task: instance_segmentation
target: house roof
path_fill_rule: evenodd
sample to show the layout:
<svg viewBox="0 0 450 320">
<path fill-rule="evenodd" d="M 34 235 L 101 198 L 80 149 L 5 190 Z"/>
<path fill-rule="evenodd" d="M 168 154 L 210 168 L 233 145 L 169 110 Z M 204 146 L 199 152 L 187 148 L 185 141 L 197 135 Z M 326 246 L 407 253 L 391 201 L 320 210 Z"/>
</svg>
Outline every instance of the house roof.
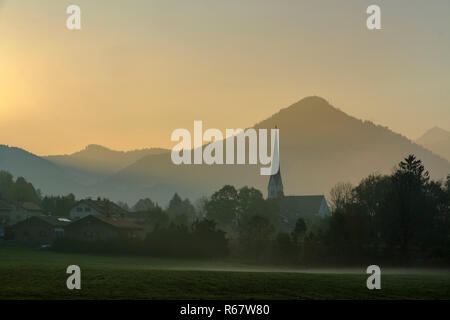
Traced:
<svg viewBox="0 0 450 320">
<path fill-rule="evenodd" d="M 100 220 L 117 228 L 126 229 L 141 229 L 141 227 L 130 220 L 129 219 L 113 217 L 100 216 L 96 216 L 96 218 Z"/>
<path fill-rule="evenodd" d="M 84 204 L 88 205 L 100 213 L 106 215 L 115 215 L 126 214 L 128 211 L 122 208 L 113 202 L 108 200 L 101 200 L 83 199 L 85 200 L 81 200 L 77 203 L 77 207 L 80 204 L 84 203 Z"/>
<path fill-rule="evenodd" d="M 74 226 L 79 225 L 84 223 L 88 223 L 94 219 L 98 220 L 112 227 L 119 229 L 131 230 L 135 230 L 142 229 L 142 227 L 132 222 L 131 220 L 127 219 L 109 216 L 99 215 L 89 215 L 85 217 L 75 221 L 68 226 L 70 228 Z"/>
<path fill-rule="evenodd" d="M 26 210 L 29 211 L 42 211 L 42 209 L 36 204 L 32 202 L 23 202 L 22 204 L 21 202 L 21 207 Z"/>
<path fill-rule="evenodd" d="M 35 216 L 38 218 L 54 226 L 65 226 L 71 223 L 72 221 L 66 217 L 54 216 Z"/>
<path fill-rule="evenodd" d="M 26 224 L 30 224 L 34 222 L 39 221 L 43 222 L 54 227 L 63 227 L 71 223 L 71 222 L 72 221 L 65 217 L 53 216 L 46 216 L 40 215 L 42 216 L 36 216 L 30 217 L 26 219 L 15 224 L 13 227 L 16 227 L 20 225 Z"/>
</svg>

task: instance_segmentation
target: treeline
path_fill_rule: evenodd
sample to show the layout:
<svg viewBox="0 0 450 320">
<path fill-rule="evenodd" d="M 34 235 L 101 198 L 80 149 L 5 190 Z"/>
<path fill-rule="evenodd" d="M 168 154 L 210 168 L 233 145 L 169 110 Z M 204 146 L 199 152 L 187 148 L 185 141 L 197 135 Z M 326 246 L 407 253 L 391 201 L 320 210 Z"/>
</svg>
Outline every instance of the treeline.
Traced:
<svg viewBox="0 0 450 320">
<path fill-rule="evenodd" d="M 164 227 L 157 227 L 152 231 L 148 233 L 144 239 L 124 239 L 112 241 L 79 241 L 63 238 L 57 239 L 53 245 L 53 250 L 67 252 L 97 253 L 146 255 L 164 257 L 191 258 L 198 258 L 202 259 L 209 258 L 222 258 L 227 257 L 229 253 L 228 242 L 223 231 L 217 229 L 215 222 L 205 219 L 194 221 L 188 228 L 186 225 L 176 225 L 172 223 L 168 226 Z"/>
<path fill-rule="evenodd" d="M 6 171 L 0 170 L 0 199 L 5 201 L 12 202 L 39 202 L 41 197 L 40 191 L 35 189 L 31 183 L 27 182 L 25 178 L 21 177 L 14 179 L 10 173 Z"/>
<path fill-rule="evenodd" d="M 411 155 L 402 161 L 391 175 L 370 175 L 353 188 L 350 184 L 340 183 L 331 190 L 332 215 L 319 223 L 315 232 L 310 232 L 303 243 L 304 259 L 308 259 L 312 254 L 320 262 L 350 263 L 362 261 L 381 261 L 404 264 L 412 263 L 421 264 L 450 263 L 450 174 L 444 182 L 431 180 L 421 161 Z"/>
<path fill-rule="evenodd" d="M 330 192 L 330 204 L 332 211 L 331 216 L 306 221 L 300 218 L 290 230 L 282 229 L 279 213 L 278 200 L 264 198 L 260 191 L 250 187 L 237 188 L 227 185 L 213 193 L 211 197 L 198 200 L 195 205 L 175 194 L 165 209 L 148 198 L 140 200 L 130 208 L 125 203 L 121 205 L 142 215 L 142 224 L 147 229 L 144 239 L 112 244 L 98 243 L 70 243 L 64 239 L 55 244 L 55 248 L 68 251 L 132 253 L 149 255 L 194 258 L 226 257 L 241 261 L 274 264 L 305 265 L 357 265 L 370 263 L 400 265 L 450 265 L 450 174 L 444 182 L 431 180 L 421 161 L 410 155 L 398 164 L 391 175 L 370 175 L 355 186 L 348 183 L 339 183 Z M 40 203 L 56 213 L 76 199 L 70 195 L 66 197 L 40 197 Z M 25 194 L 32 194 L 29 184 L 17 178 L 15 191 L 7 193 L 17 198 L 17 190 L 23 189 Z M 0 175 L 0 194 L 4 195 L 4 175 Z"/>
<path fill-rule="evenodd" d="M 216 223 L 218 229 L 224 231 L 223 237 L 228 241 L 229 256 L 234 259 L 273 264 L 312 265 L 355 265 L 371 263 L 398 265 L 450 265 L 450 174 L 444 182 L 431 180 L 421 161 L 410 155 L 398 164 L 393 173 L 389 175 L 371 175 L 365 178 L 356 187 L 346 183 L 339 183 L 331 191 L 330 196 L 331 216 L 318 218 L 314 221 L 304 221 L 301 217 L 289 232 L 281 231 L 277 200 L 264 199 L 262 193 L 254 188 L 244 187 L 238 190 L 231 186 L 226 186 L 215 192 L 209 199 L 203 199 L 196 209 L 183 209 L 183 201 L 174 197 L 166 210 L 171 213 L 171 220 L 174 225 L 183 226 L 189 219 L 188 211 L 197 218 L 205 218 Z M 147 237 L 152 243 L 159 242 L 164 244 L 158 254 L 166 252 L 178 253 L 169 247 L 182 243 L 173 239 L 182 239 L 186 229 L 174 227 L 169 231 L 163 231 L 159 238 L 155 235 Z M 176 211 L 176 215 L 187 215 L 175 225 L 173 217 Z"/>
<path fill-rule="evenodd" d="M 330 192 L 331 216 L 320 218 L 307 224 L 300 218 L 290 233 L 280 232 L 276 227 L 272 230 L 266 223 L 258 226 L 259 236 L 247 234 L 249 241 L 254 243 L 253 250 L 246 250 L 242 242 L 236 242 L 242 251 L 255 260 L 275 264 L 343 266 L 376 264 L 430 266 L 450 266 L 450 174 L 444 182 L 431 180 L 421 161 L 411 155 L 399 163 L 392 175 L 371 175 L 365 178 L 356 186 L 346 183 L 338 183 Z"/>
<path fill-rule="evenodd" d="M 65 196 L 43 196 L 40 190 L 35 188 L 32 183 L 28 182 L 25 178 L 21 177 L 14 178 L 9 172 L 1 170 L 0 173 L 0 199 L 10 203 L 18 203 L 31 202 L 39 205 L 45 213 L 49 213 L 56 216 L 67 216 L 76 203 L 75 195 L 71 194 Z"/>
</svg>

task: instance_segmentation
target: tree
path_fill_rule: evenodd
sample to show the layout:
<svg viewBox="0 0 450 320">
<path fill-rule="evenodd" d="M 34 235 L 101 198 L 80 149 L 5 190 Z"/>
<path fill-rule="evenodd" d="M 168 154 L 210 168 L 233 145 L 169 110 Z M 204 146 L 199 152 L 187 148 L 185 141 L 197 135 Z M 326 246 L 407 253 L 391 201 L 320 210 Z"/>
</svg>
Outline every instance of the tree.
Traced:
<svg viewBox="0 0 450 320">
<path fill-rule="evenodd" d="M 239 243 L 244 255 L 258 260 L 264 257 L 265 254 L 267 254 L 267 249 L 270 248 L 270 242 L 275 231 L 274 226 L 270 223 L 268 219 L 259 215 L 254 215 L 244 220 L 239 226 L 239 234 L 238 239 Z"/>
<path fill-rule="evenodd" d="M 196 220 L 192 225 L 192 230 L 193 244 L 198 252 L 198 255 L 202 257 L 215 257 L 226 256 L 228 253 L 228 240 L 226 239 L 225 232 L 216 228 L 216 224 L 214 221 L 206 219 L 202 219 L 200 220 Z"/>
<path fill-rule="evenodd" d="M 348 183 L 339 182 L 331 189 L 330 194 L 330 202 L 331 208 L 333 212 L 339 210 L 343 209 L 345 206 L 353 201 L 353 188 L 352 184 L 347 182 Z"/>
<path fill-rule="evenodd" d="M 391 179 L 389 176 L 385 176 L 373 174 L 362 180 L 358 186 L 354 190 L 354 194 L 357 202 L 365 206 L 370 216 L 375 216 L 380 209 L 391 187 Z"/>
<path fill-rule="evenodd" d="M 11 187 L 8 192 L 8 199 L 12 201 L 25 202 L 38 202 L 39 198 L 32 184 L 27 182 L 24 177 L 18 177 L 14 184 Z"/>
<path fill-rule="evenodd" d="M 76 202 L 75 196 L 72 194 L 65 196 L 45 196 L 41 202 L 41 206 L 44 211 L 45 212 L 55 216 L 68 216 L 71 209 L 75 206 Z"/>
<path fill-rule="evenodd" d="M 131 210 L 130 209 L 127 203 L 127 202 L 122 201 L 118 201 L 117 204 L 119 207 L 127 211 Z"/>
<path fill-rule="evenodd" d="M 170 219 L 169 215 L 165 212 L 164 211 L 160 206 L 156 205 L 153 209 L 150 210 L 145 212 L 146 213 L 145 218 L 145 224 L 148 225 L 154 229 L 165 228 L 169 225 Z"/>
<path fill-rule="evenodd" d="M 423 167 L 421 160 L 416 159 L 415 155 L 410 155 L 402 161 L 401 161 L 398 168 L 392 176 L 392 187 L 386 203 L 387 208 L 383 211 L 389 215 L 384 215 L 385 227 L 387 224 L 391 243 L 399 243 L 403 258 L 407 258 L 410 244 L 417 232 L 421 229 L 429 227 L 432 220 L 434 210 L 427 198 L 426 191 L 429 180 L 429 174 Z"/>
<path fill-rule="evenodd" d="M 232 185 L 226 185 L 212 195 L 210 200 L 205 203 L 206 218 L 217 222 L 219 226 L 224 227 L 230 226 L 232 222 L 236 219 L 237 215 L 238 201 L 238 192 Z"/>
<path fill-rule="evenodd" d="M 156 207 L 154 202 L 149 198 L 144 198 L 146 199 L 141 199 L 136 202 L 136 203 L 132 208 L 133 211 L 150 211 L 154 209 Z"/>
<path fill-rule="evenodd" d="M 278 210 L 278 201 L 275 199 L 264 199 L 262 193 L 258 190 L 252 187 L 246 186 L 238 190 L 237 222 L 238 220 L 239 225 L 243 224 L 247 219 L 251 218 L 256 215 L 263 217 L 269 221 L 273 226 L 279 226 L 279 216 L 276 214 Z"/>
<path fill-rule="evenodd" d="M 350 192 L 350 188 L 336 188 L 334 201 L 339 204 L 334 211 L 332 216 L 319 220 L 318 229 L 311 228 L 304 240 L 301 253 L 302 257 L 308 261 L 328 261 L 350 263 L 370 261 L 374 259 L 382 259 L 390 263 L 407 262 L 417 258 L 422 261 L 437 261 L 442 264 L 450 262 L 450 176 L 444 182 L 431 180 L 421 161 L 413 155 L 409 155 L 399 163 L 395 171 L 390 175 L 371 175 L 364 179 Z"/>
<path fill-rule="evenodd" d="M 290 236 L 289 234 L 285 233 L 278 233 L 275 239 L 273 247 L 272 257 L 276 260 L 272 262 L 279 263 L 293 263 L 297 262 L 298 258 L 299 258 L 300 248 Z"/>
<path fill-rule="evenodd" d="M 167 212 L 170 216 L 174 216 L 178 214 L 183 214 L 184 212 L 183 200 L 181 198 L 176 192 L 170 201 L 169 204 L 167 208 Z"/>
<path fill-rule="evenodd" d="M 400 174 L 404 174 L 413 179 L 418 181 L 421 185 L 425 185 L 430 179 L 429 172 L 425 170 L 421 160 L 417 159 L 414 155 L 410 155 L 406 158 L 400 162 L 398 171 L 393 175 Z"/>
<path fill-rule="evenodd" d="M 9 190 L 10 190 L 14 182 L 13 179 L 13 177 L 9 172 L 1 170 L 0 173 L 0 199 L 7 199 L 9 194 Z"/>
<path fill-rule="evenodd" d="M 252 187 L 245 186 L 238 190 L 238 215 L 242 216 L 243 215 L 254 216 L 252 215 L 260 214 L 264 209 L 264 199 L 262 193 L 258 190 Z"/>
<path fill-rule="evenodd" d="M 195 201 L 194 205 L 196 213 L 197 218 L 206 218 L 206 203 L 208 202 L 208 198 L 205 196 L 203 196 L 201 197 Z"/>
<path fill-rule="evenodd" d="M 296 224 L 292 233 L 292 238 L 294 242 L 294 243 L 298 243 L 303 236 L 305 235 L 307 227 L 305 222 L 303 218 L 298 218 L 296 222 Z"/>
<path fill-rule="evenodd" d="M 188 199 L 182 200 L 180 196 L 176 192 L 173 197 L 170 201 L 167 210 L 167 212 L 174 223 L 178 225 L 187 225 L 195 219 L 195 208 Z"/>
</svg>

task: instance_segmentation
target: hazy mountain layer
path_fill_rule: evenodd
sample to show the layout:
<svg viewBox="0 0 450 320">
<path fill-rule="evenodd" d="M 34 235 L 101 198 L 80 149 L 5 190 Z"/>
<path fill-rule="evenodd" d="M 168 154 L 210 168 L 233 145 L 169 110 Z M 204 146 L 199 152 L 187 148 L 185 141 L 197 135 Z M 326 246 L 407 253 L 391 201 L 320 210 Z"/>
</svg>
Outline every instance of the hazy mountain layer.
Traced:
<svg viewBox="0 0 450 320">
<path fill-rule="evenodd" d="M 41 189 L 42 193 L 47 194 L 56 194 L 54 195 L 65 194 L 71 192 L 76 193 L 80 193 L 82 190 L 81 186 L 73 179 L 68 171 L 49 161 L 19 148 L 0 145 L 0 170 L 7 170 L 16 177 L 23 176 L 37 188 Z"/>
<path fill-rule="evenodd" d="M 112 150 L 102 146 L 91 144 L 82 150 L 69 155 L 52 155 L 44 157 L 54 163 L 63 166 L 79 169 L 97 174 L 109 174 L 114 173 L 130 165 L 145 156 L 164 153 L 168 151 L 166 150 L 158 148 L 151 148 L 128 151 L 120 151 Z"/>
<path fill-rule="evenodd" d="M 450 162 L 450 132 L 438 127 L 434 127 L 426 132 L 426 133 L 416 140 L 416 144 L 417 143 L 425 147 L 435 153 L 445 158 Z"/>
<path fill-rule="evenodd" d="M 319 97 L 308 97 L 282 110 L 266 120 L 256 124 L 254 128 L 273 128 L 277 125 L 280 130 L 280 146 L 281 172 L 285 188 L 285 194 L 328 194 L 329 190 L 339 181 L 348 181 L 355 183 L 372 172 L 389 173 L 398 162 L 411 153 L 423 160 L 426 167 L 434 178 L 444 178 L 450 171 L 450 163 L 399 134 L 393 132 L 387 128 L 354 118 L 335 108 Z M 169 154 L 147 156 L 104 181 L 100 188 L 109 192 L 114 198 L 130 194 L 137 196 L 148 196 L 158 201 L 166 202 L 174 191 L 193 198 L 212 192 L 224 184 L 232 184 L 236 186 L 252 185 L 266 192 L 268 177 L 260 176 L 258 166 L 228 165 L 184 165 L 176 166 L 171 163 Z"/>
<path fill-rule="evenodd" d="M 273 128 L 277 126 L 280 130 L 280 148 L 281 170 L 286 195 L 321 194 L 328 195 L 329 191 L 338 181 L 349 181 L 356 184 L 364 177 L 373 172 L 389 173 L 398 162 L 411 153 L 415 154 L 425 165 L 435 179 L 444 178 L 450 171 L 450 162 L 387 128 L 354 118 L 335 108 L 319 97 L 308 97 L 280 111 L 269 118 L 255 125 L 255 128 Z M 163 205 L 171 198 L 174 192 L 193 199 L 209 194 L 225 184 L 230 184 L 240 187 L 246 185 L 257 187 L 265 193 L 269 177 L 260 175 L 259 167 L 255 165 L 174 165 L 170 158 L 170 151 L 159 149 L 147 149 L 128 152 L 115 151 L 99 146 L 89 146 L 84 150 L 71 155 L 59 156 L 50 156 L 43 159 L 20 149 L 0 146 L 0 169 L 10 170 L 15 176 L 22 175 L 45 193 L 62 194 L 72 192 L 78 196 L 107 197 L 113 200 L 127 201 L 131 204 L 143 197 L 149 197 Z"/>
</svg>

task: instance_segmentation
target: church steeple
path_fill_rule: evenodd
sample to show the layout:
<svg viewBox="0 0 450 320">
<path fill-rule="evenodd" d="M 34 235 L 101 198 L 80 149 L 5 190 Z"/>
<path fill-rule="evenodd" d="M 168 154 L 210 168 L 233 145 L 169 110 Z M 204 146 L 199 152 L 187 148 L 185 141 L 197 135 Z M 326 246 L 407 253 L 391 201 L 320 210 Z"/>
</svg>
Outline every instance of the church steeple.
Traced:
<svg viewBox="0 0 450 320">
<path fill-rule="evenodd" d="M 272 163 L 276 162 L 276 160 L 279 164 L 277 172 L 273 175 L 270 176 L 268 187 L 268 198 L 280 198 L 284 196 L 283 185 L 280 172 L 280 168 L 281 166 L 279 160 L 279 156 L 278 137 L 276 132 L 275 135 L 274 149 L 272 152 L 273 156 L 272 159 Z M 277 129 L 277 127 L 274 128 Z"/>
</svg>

